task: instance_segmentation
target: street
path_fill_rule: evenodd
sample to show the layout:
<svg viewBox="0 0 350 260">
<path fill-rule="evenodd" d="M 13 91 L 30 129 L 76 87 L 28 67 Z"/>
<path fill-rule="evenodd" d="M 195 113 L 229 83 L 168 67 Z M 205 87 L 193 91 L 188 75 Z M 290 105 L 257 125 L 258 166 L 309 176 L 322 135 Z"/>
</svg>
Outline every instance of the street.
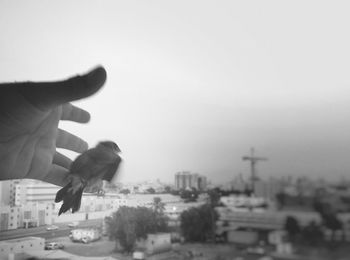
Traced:
<svg viewBox="0 0 350 260">
<path fill-rule="evenodd" d="M 99 226 L 102 222 L 102 219 L 93 219 L 95 220 L 91 220 L 81 221 L 79 222 L 79 226 L 74 228 L 70 228 L 69 229 L 68 224 L 72 222 L 60 223 L 55 223 L 54 225 L 58 226 L 58 230 L 49 230 L 51 231 L 46 230 L 47 225 L 43 226 L 25 229 L 24 228 L 11 230 L 1 231 L 0 234 L 0 240 L 5 240 L 25 237 L 32 236 L 42 237 L 43 238 L 48 239 L 57 237 L 68 236 L 70 232 L 70 230 L 78 228 L 95 227 Z"/>
</svg>

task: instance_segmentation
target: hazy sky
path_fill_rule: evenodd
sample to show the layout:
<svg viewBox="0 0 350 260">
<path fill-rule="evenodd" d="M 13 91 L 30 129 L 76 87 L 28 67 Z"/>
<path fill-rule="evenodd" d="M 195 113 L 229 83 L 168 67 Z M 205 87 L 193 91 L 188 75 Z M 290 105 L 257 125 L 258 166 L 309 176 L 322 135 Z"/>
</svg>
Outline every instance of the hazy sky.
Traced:
<svg viewBox="0 0 350 260">
<path fill-rule="evenodd" d="M 0 81 L 43 80 L 62 79 L 86 71 L 99 64 L 104 65 L 109 75 L 105 87 L 94 97 L 75 103 L 92 113 L 92 121 L 86 125 L 63 123 L 61 127 L 83 137 L 93 147 L 99 140 L 112 139 L 118 143 L 123 152 L 124 162 L 120 181 L 158 179 L 172 183 L 175 171 L 188 170 L 206 175 L 214 182 L 228 181 L 239 173 L 249 176 L 249 165 L 241 159 L 253 145 L 259 155 L 268 157 L 269 161 L 259 164 L 258 171 L 261 176 L 302 175 L 330 178 L 350 175 L 350 5 L 345 1 L 197 1 L 86 1 L 30 1 L 0 0 Z"/>
</svg>

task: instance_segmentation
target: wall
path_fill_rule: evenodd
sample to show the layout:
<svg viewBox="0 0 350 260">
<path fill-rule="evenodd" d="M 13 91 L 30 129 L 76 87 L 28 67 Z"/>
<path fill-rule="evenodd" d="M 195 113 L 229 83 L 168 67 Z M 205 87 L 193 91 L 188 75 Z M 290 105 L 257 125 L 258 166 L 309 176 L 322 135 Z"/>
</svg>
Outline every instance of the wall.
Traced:
<svg viewBox="0 0 350 260">
<path fill-rule="evenodd" d="M 45 239 L 44 238 L 34 237 L 25 237 L 27 238 L 16 239 L 1 241 L 0 242 L 0 259 L 6 259 L 5 257 L 11 253 L 18 253 L 34 251 L 39 251 L 44 250 L 45 243 Z"/>
<path fill-rule="evenodd" d="M 171 245 L 171 234 L 169 233 L 158 233 L 154 234 L 148 234 L 146 240 L 141 240 L 137 241 L 136 246 L 138 248 L 143 250 L 149 255 L 157 253 L 165 252 L 171 250 L 172 246 Z"/>
<path fill-rule="evenodd" d="M 20 208 L 18 207 L 5 206 L 1 206 L 0 209 L 0 230 L 17 229 L 21 224 L 21 215 Z"/>
<path fill-rule="evenodd" d="M 256 243 L 258 239 L 258 234 L 257 232 L 249 231 L 234 231 L 232 230 L 227 232 L 227 241 L 233 243 L 245 244 L 250 245 Z"/>
<path fill-rule="evenodd" d="M 73 214 L 69 213 L 60 214 L 62 215 L 58 216 L 57 213 L 54 217 L 53 215 L 54 220 L 53 223 L 71 222 L 76 221 L 81 221 L 86 219 L 86 213 L 84 212 L 77 212 Z"/>
<path fill-rule="evenodd" d="M 146 252 L 147 254 L 151 254 L 165 252 L 171 250 L 171 234 L 169 233 L 159 233 L 155 234 L 148 234 L 146 242 Z"/>
</svg>

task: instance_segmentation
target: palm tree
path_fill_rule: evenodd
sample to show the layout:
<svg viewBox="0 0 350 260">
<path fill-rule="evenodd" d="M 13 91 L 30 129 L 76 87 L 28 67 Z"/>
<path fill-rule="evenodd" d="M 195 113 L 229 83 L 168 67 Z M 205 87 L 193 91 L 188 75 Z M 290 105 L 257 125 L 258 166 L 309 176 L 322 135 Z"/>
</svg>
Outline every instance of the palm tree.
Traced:
<svg viewBox="0 0 350 260">
<path fill-rule="evenodd" d="M 165 209 L 165 204 L 162 202 L 160 197 L 154 197 L 153 200 L 153 209 L 156 213 L 163 214 Z"/>
</svg>

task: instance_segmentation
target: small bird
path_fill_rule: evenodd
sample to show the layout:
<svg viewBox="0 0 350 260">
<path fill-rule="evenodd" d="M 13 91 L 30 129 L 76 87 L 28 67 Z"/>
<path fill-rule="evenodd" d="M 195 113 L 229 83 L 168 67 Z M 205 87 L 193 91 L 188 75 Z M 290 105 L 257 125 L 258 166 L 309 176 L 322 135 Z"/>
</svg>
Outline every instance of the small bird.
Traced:
<svg viewBox="0 0 350 260">
<path fill-rule="evenodd" d="M 121 157 L 117 154 L 121 152 L 117 144 L 111 141 L 104 141 L 98 143 L 96 147 L 88 150 L 78 156 L 72 163 L 69 172 L 70 182 L 64 187 L 57 192 L 55 200 L 56 203 L 64 200 L 58 214 L 58 216 L 72 208 L 72 214 L 80 209 L 82 194 L 84 189 L 93 190 L 96 186 L 101 185 L 103 179 L 110 182 L 113 178 L 121 162 Z"/>
</svg>

